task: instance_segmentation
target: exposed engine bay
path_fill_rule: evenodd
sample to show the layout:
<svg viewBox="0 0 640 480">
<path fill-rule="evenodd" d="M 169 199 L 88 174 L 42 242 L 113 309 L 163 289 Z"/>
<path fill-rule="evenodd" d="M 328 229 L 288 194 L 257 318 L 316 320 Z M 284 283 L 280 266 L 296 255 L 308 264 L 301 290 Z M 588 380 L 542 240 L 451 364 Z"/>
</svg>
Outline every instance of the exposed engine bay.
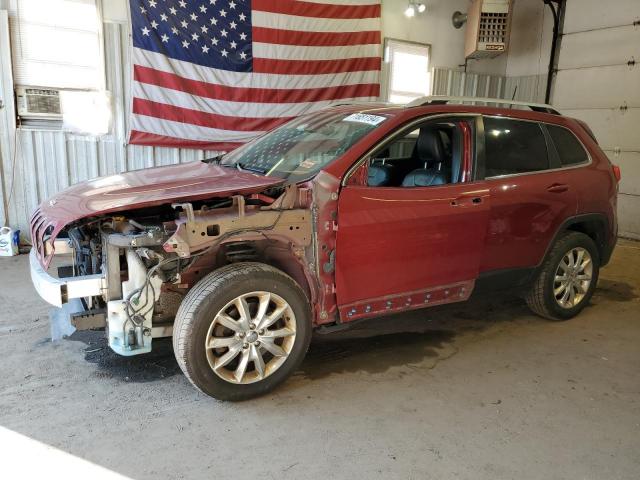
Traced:
<svg viewBox="0 0 640 480">
<path fill-rule="evenodd" d="M 293 185 L 246 196 L 238 195 L 223 199 L 165 205 L 122 212 L 98 218 L 87 218 L 65 227 L 66 239 L 73 260 L 72 264 L 58 268 L 58 277 L 101 278 L 100 294 L 82 298 L 86 311 L 73 317 L 72 322 L 77 329 L 106 328 L 110 347 L 120 355 L 133 355 L 151 351 L 152 338 L 171 336 L 173 321 L 183 297 L 198 280 L 213 270 L 230 263 L 245 261 L 266 261 L 279 266 L 290 275 L 304 282 L 315 275 L 311 202 L 311 190 Z"/>
</svg>

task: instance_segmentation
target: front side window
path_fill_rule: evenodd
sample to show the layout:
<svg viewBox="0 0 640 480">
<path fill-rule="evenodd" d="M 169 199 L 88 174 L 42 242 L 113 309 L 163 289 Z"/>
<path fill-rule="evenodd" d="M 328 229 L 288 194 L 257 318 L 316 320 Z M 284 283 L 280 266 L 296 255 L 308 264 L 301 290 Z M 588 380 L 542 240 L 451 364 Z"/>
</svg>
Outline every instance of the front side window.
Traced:
<svg viewBox="0 0 640 480">
<path fill-rule="evenodd" d="M 310 178 L 331 162 L 343 154 L 352 146 L 367 134 L 387 120 L 387 115 L 352 113 L 341 111 L 329 110 L 302 116 L 285 124 L 261 137 L 225 155 L 222 165 L 231 166 L 268 176 L 273 176 L 287 179 L 291 181 L 299 181 Z"/>
<path fill-rule="evenodd" d="M 502 118 L 484 117 L 485 145 L 485 177 L 491 177 L 539 171 L 549 169 L 549 161 L 545 138 L 539 123 Z"/>
<path fill-rule="evenodd" d="M 547 125 L 547 129 L 552 139 L 560 159 L 561 164 L 564 166 L 574 165 L 588 162 L 588 156 L 582 145 L 571 131 L 562 127 L 551 125 Z"/>
<path fill-rule="evenodd" d="M 367 172 L 368 176 L 367 185 L 371 187 L 427 187 L 462 182 L 463 162 L 463 128 L 470 128 L 468 121 L 459 119 L 442 119 L 429 121 L 405 133 L 376 151 L 369 160 Z"/>
</svg>

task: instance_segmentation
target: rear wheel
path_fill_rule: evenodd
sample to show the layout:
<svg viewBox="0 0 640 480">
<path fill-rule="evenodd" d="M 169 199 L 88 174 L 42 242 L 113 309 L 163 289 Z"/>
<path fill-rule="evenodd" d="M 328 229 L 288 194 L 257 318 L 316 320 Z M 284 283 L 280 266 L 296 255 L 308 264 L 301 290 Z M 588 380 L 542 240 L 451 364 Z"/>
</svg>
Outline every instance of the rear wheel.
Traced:
<svg viewBox="0 0 640 480">
<path fill-rule="evenodd" d="M 256 263 L 240 263 L 228 266 L 214 272 L 203 279 L 187 294 L 176 317 L 173 340 L 176 357 L 181 368 L 189 380 L 204 393 L 223 400 L 242 400 L 266 393 L 285 380 L 298 366 L 306 354 L 311 336 L 310 309 L 305 295 L 295 281 L 282 272 L 267 265 Z"/>
<path fill-rule="evenodd" d="M 566 232 L 554 245 L 548 255 L 532 288 L 526 298 L 527 303 L 534 312 L 543 317 L 555 320 L 562 320 L 571 318 L 578 314 L 588 303 L 596 287 L 599 273 L 599 255 L 595 244 L 591 238 L 581 232 Z"/>
</svg>

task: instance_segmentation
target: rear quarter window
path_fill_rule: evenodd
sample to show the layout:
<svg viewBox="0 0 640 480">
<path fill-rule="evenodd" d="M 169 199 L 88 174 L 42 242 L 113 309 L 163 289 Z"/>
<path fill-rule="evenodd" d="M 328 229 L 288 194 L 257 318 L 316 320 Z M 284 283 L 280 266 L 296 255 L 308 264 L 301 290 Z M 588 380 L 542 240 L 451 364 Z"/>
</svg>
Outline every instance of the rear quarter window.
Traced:
<svg viewBox="0 0 640 480">
<path fill-rule="evenodd" d="M 588 162 L 589 157 L 583 146 L 571 131 L 565 128 L 551 125 L 547 125 L 547 129 L 558 153 L 561 164 L 564 166 L 574 165 Z"/>
<path fill-rule="evenodd" d="M 502 118 L 484 117 L 485 143 L 485 177 L 491 177 L 532 172 L 549 169 L 549 160 L 545 138 L 539 123 Z"/>
</svg>

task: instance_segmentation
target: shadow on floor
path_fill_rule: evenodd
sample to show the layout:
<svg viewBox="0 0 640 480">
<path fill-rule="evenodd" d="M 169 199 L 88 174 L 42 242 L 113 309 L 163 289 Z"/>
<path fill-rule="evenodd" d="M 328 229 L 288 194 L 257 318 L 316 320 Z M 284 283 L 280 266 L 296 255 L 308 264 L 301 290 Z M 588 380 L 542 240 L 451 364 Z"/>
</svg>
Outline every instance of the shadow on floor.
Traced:
<svg viewBox="0 0 640 480">
<path fill-rule="evenodd" d="M 451 356 L 452 344 L 456 336 L 469 331 L 481 331 L 499 323 L 510 322 L 545 322 L 539 318 L 531 315 L 523 300 L 511 294 L 503 294 L 473 298 L 467 302 L 386 316 L 360 322 L 348 330 L 323 335 L 315 334 L 306 358 L 296 375 L 311 379 L 319 378 L 332 374 L 361 371 L 376 373 L 383 372 L 394 366 L 417 364 L 426 359 L 433 359 L 434 366 L 439 359 Z M 181 373 L 173 354 L 171 339 L 156 339 L 153 343 L 153 352 L 144 355 L 128 357 L 119 356 L 109 348 L 103 332 L 86 331 L 73 333 L 67 340 L 86 342 L 85 360 L 98 366 L 95 376 L 118 379 L 127 382 L 147 382 L 160 380 Z M 627 301 L 637 298 L 630 284 L 601 279 L 593 303 Z"/>
</svg>

